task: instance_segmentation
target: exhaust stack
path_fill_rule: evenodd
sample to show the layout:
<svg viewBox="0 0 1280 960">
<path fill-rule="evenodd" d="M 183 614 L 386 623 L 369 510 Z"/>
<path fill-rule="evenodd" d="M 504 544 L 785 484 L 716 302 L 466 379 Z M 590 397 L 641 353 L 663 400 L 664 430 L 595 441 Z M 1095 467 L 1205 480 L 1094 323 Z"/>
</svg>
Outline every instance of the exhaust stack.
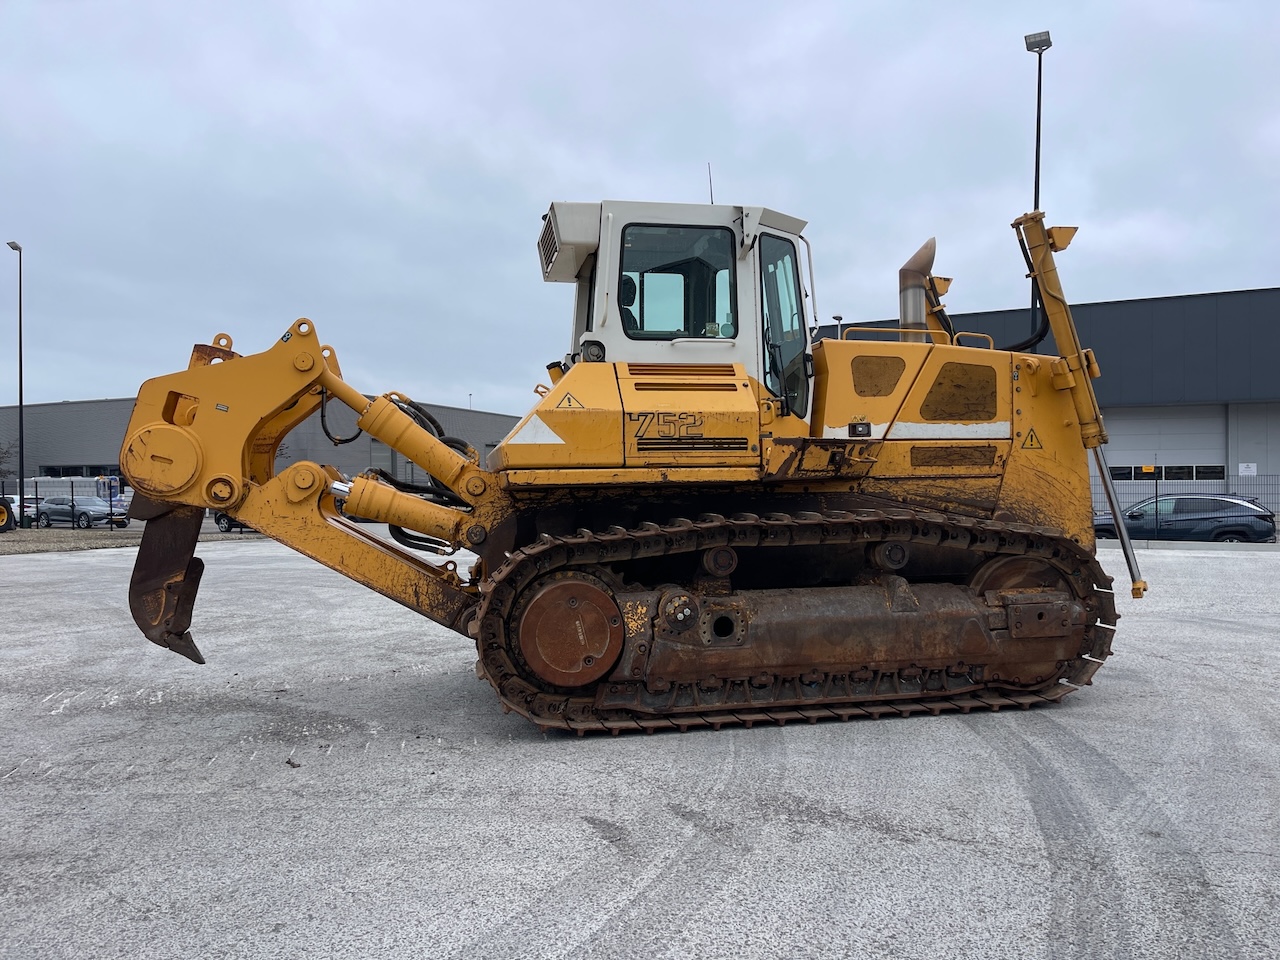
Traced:
<svg viewBox="0 0 1280 960">
<path fill-rule="evenodd" d="M 928 332 L 926 298 L 926 280 L 931 273 L 936 249 L 936 238 L 929 238 L 899 270 L 900 308 L 900 340 L 906 342 L 929 342 Z"/>
</svg>

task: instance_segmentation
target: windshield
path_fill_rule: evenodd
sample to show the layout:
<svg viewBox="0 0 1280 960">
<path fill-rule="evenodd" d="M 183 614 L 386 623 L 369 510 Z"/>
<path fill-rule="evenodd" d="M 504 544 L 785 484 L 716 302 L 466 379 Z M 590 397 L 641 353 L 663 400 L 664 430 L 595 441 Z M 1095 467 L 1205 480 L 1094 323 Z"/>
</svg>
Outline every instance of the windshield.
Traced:
<svg viewBox="0 0 1280 960">
<path fill-rule="evenodd" d="M 736 338 L 738 329 L 733 285 L 734 235 L 728 228 L 654 226 L 630 224 L 623 228 L 621 270 L 617 300 L 625 333 L 632 339 L 669 340 L 679 338 Z"/>
</svg>

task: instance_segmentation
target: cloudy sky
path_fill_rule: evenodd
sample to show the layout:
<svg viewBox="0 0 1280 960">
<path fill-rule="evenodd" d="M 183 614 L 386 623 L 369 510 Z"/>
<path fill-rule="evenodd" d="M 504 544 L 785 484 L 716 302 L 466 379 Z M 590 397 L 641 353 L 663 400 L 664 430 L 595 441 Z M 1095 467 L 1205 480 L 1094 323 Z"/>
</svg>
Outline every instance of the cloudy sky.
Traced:
<svg viewBox="0 0 1280 960">
<path fill-rule="evenodd" d="M 1045 55 L 1043 203 L 1051 221 L 1082 227 L 1060 267 L 1069 298 L 1082 302 L 1280 285 L 1275 222 L 1280 218 L 1280 3 L 1137 0 L 1066 4 L 647 0 L 644 4 L 329 0 L 0 0 L 0 237 L 25 246 L 25 397 L 28 402 L 132 396 L 142 379 L 184 367 L 192 344 L 226 331 L 242 353 L 264 350 L 296 316 L 309 316 L 338 353 L 346 379 L 367 393 L 398 390 L 425 401 L 521 414 L 535 400 L 531 389 L 568 347 L 571 286 L 542 283 L 534 249 L 542 214 L 553 199 L 705 202 L 710 161 L 718 201 L 767 205 L 810 221 L 821 313 L 856 321 L 896 316 L 896 270 L 927 236 L 938 236 L 937 272 L 957 277 L 947 302 L 954 313 L 1022 306 L 1028 294 L 1010 220 L 1031 207 L 1036 58 L 1023 49 L 1024 33 L 1050 29 L 1055 46 Z M 0 404 L 16 403 L 16 256 L 0 246 Z"/>
</svg>

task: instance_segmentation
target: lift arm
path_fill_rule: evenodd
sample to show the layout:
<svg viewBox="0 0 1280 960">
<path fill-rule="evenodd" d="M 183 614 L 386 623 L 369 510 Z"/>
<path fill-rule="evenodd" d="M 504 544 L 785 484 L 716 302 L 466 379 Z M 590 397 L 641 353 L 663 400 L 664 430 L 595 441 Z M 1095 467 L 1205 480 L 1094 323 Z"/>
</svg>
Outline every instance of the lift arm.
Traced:
<svg viewBox="0 0 1280 960">
<path fill-rule="evenodd" d="M 1092 381 L 1101 374 L 1092 351 L 1082 347 L 1056 268 L 1053 254 L 1066 249 L 1077 230 L 1073 227 L 1044 227 L 1044 212 L 1036 211 L 1019 217 L 1012 225 L 1017 232 L 1030 268 L 1030 274 L 1037 282 L 1059 356 L 1051 362 L 1052 382 L 1056 389 L 1070 391 L 1084 448 L 1092 451 L 1126 560 L 1132 583 L 1132 596 L 1141 599 L 1148 587 L 1139 570 L 1135 553 L 1121 518 L 1119 503 L 1102 447 L 1108 440 Z"/>
<path fill-rule="evenodd" d="M 188 370 L 147 381 L 139 391 L 121 453 L 122 471 L 136 490 L 130 514 L 147 522 L 130 587 L 130 609 L 149 640 L 204 663 L 187 629 L 204 564 L 193 555 L 205 509 L 221 510 L 276 540 L 460 633 L 478 598 L 477 588 L 459 574 L 453 562 L 435 565 L 354 525 L 339 510 L 335 499 L 342 497 L 350 513 L 417 531 L 457 547 L 478 547 L 513 508 L 493 475 L 437 439 L 404 410 L 405 399 L 392 393 L 371 400 L 342 381 L 334 350 L 318 341 L 312 323 L 300 318 L 268 351 L 245 357 L 232 352 L 230 338 L 220 333 L 213 344 L 195 346 Z M 332 467 L 302 461 L 275 475 L 274 456 L 284 435 L 319 409 L 327 397 L 334 397 L 358 413 L 358 425 L 448 487 L 465 506 L 445 506 L 400 491 L 372 476 L 345 477 Z"/>
</svg>

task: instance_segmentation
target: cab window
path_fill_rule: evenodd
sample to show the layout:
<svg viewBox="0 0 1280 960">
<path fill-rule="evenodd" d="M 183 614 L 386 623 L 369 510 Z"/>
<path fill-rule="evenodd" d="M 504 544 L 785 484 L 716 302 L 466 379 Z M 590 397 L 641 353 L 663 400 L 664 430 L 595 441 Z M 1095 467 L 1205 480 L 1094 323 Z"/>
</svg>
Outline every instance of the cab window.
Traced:
<svg viewBox="0 0 1280 960">
<path fill-rule="evenodd" d="M 765 233 L 760 239 L 761 279 L 761 299 L 763 318 L 765 386 L 777 396 L 785 396 L 791 411 L 802 416 L 806 414 L 809 388 L 806 364 L 806 340 L 796 250 L 790 241 Z"/>
<path fill-rule="evenodd" d="M 629 224 L 622 231 L 621 275 L 618 287 L 617 302 L 625 334 L 632 339 L 669 340 L 680 338 L 736 338 L 738 329 L 733 281 L 734 235 L 728 228 L 665 226 Z"/>
</svg>

